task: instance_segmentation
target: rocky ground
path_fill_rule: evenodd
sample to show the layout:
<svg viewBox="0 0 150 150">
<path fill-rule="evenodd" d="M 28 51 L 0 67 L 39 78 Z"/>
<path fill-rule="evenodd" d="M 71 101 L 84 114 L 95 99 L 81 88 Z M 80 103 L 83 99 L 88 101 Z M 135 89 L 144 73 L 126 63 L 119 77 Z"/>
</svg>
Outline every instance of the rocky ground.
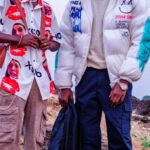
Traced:
<svg viewBox="0 0 150 150">
<path fill-rule="evenodd" d="M 143 102 L 140 101 L 134 97 L 133 98 L 133 108 L 132 127 L 132 134 L 131 132 L 133 145 L 133 150 L 150 150 L 150 145 L 147 144 L 150 144 L 150 101 L 147 101 L 147 100 Z M 52 127 L 56 117 L 60 109 L 60 107 L 58 103 L 57 102 L 57 97 L 53 97 L 51 101 L 49 101 L 48 110 L 48 115 L 47 130 L 47 134 L 45 138 L 45 143 L 42 150 L 47 150 L 47 146 L 49 141 L 51 130 Z M 107 145 L 107 138 L 106 131 L 105 118 L 103 114 L 103 116 L 101 125 L 102 131 L 102 138 L 103 136 L 102 145 L 103 149 L 101 150 L 108 150 Z"/>
</svg>

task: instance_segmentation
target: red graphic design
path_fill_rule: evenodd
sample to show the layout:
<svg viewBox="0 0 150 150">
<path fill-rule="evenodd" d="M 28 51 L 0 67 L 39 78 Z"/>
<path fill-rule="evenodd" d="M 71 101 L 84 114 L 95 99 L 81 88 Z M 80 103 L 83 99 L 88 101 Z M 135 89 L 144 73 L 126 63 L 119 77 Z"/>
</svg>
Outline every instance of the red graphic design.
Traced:
<svg viewBox="0 0 150 150">
<path fill-rule="evenodd" d="M 1 88 L 12 94 L 16 94 L 15 93 L 20 91 L 20 88 L 18 82 L 14 79 L 7 77 L 3 77 L 1 85 Z"/>
<path fill-rule="evenodd" d="M 5 15 L 10 19 L 13 20 L 18 20 L 22 19 L 22 17 L 19 11 L 19 10 L 16 5 L 12 5 L 14 6 L 9 6 L 9 7 Z M 26 18 L 26 16 L 25 11 L 23 7 L 22 8 L 25 15 Z"/>
<path fill-rule="evenodd" d="M 52 11 L 51 7 L 50 7 L 46 5 L 44 6 L 45 12 L 45 21 L 46 27 L 51 27 L 51 26 L 52 18 L 51 20 Z"/>
<path fill-rule="evenodd" d="M 44 34 L 47 39 L 52 40 L 53 40 L 53 36 L 51 34 L 49 30 L 46 30 Z M 46 56 L 44 51 L 42 51 L 42 57 L 45 58 Z"/>
<path fill-rule="evenodd" d="M 119 19 L 127 19 L 132 20 L 133 18 L 133 16 L 131 15 L 116 15 L 116 17 L 114 18 Z"/>
<path fill-rule="evenodd" d="M 51 23 L 52 21 L 51 17 L 47 16 L 45 16 L 45 23 L 46 27 L 51 27 Z"/>
<path fill-rule="evenodd" d="M 52 94 L 56 94 L 56 91 L 55 86 L 53 81 L 51 81 L 50 84 L 50 93 Z"/>
<path fill-rule="evenodd" d="M 38 1 L 38 5 L 43 6 L 43 2 L 44 1 L 40 0 Z"/>
<path fill-rule="evenodd" d="M 45 15 L 51 16 L 52 14 L 52 8 L 49 6 L 45 5 L 44 7 L 45 11 Z"/>
<path fill-rule="evenodd" d="M 26 54 L 27 48 L 23 47 L 10 47 L 10 53 L 15 56 L 24 56 Z"/>
<path fill-rule="evenodd" d="M 46 72 L 50 80 L 51 80 L 51 75 L 49 70 L 48 65 L 47 59 L 45 59 L 42 64 L 44 69 L 45 69 Z"/>
</svg>

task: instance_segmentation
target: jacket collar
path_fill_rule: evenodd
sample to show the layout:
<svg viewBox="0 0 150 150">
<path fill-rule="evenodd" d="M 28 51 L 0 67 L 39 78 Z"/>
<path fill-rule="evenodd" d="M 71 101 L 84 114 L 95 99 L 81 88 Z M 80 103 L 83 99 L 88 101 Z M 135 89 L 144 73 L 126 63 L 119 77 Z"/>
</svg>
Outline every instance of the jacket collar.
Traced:
<svg viewBox="0 0 150 150">
<path fill-rule="evenodd" d="M 38 9 L 43 7 L 43 0 L 38 0 L 38 4 L 37 5 L 34 9 Z M 30 3 L 30 0 L 23 0 L 20 2 L 25 3 Z"/>
<path fill-rule="evenodd" d="M 92 28 L 93 16 L 92 6 L 91 1 L 93 0 L 81 0 L 82 6 L 90 22 L 90 25 Z"/>
<path fill-rule="evenodd" d="M 91 27 L 92 25 L 93 19 L 94 15 L 93 17 L 92 6 L 92 0 L 81 0 L 82 6 L 83 7 L 86 14 L 90 22 Z M 106 15 L 113 9 L 117 2 L 117 0 L 109 0 L 109 3 L 107 8 L 105 14 Z"/>
</svg>

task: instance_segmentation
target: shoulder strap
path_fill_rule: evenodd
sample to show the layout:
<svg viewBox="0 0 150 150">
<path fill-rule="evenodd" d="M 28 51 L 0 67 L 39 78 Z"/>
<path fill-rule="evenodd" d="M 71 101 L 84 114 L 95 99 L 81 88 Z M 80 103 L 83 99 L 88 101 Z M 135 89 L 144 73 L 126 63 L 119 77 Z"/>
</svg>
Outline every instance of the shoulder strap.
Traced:
<svg viewBox="0 0 150 150">
<path fill-rule="evenodd" d="M 45 23 L 45 12 L 44 5 L 41 9 L 41 20 L 40 33 L 40 37 L 44 37 L 45 35 L 45 26 L 46 28 Z"/>
<path fill-rule="evenodd" d="M 17 6 L 22 17 L 22 19 L 27 30 L 28 30 L 28 26 L 27 25 L 25 13 L 24 14 L 23 10 L 21 6 L 21 2 L 19 0 L 15 0 L 16 4 L 16 6 Z"/>
</svg>

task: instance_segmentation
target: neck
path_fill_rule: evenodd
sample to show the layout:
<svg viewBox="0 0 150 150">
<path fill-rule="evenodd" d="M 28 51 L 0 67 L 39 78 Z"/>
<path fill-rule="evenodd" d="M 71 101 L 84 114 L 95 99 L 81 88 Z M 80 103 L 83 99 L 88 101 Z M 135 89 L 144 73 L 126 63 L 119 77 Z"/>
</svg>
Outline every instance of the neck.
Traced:
<svg viewBox="0 0 150 150">
<path fill-rule="evenodd" d="M 34 7 L 38 4 L 38 0 L 31 0 L 33 7 Z"/>
</svg>

